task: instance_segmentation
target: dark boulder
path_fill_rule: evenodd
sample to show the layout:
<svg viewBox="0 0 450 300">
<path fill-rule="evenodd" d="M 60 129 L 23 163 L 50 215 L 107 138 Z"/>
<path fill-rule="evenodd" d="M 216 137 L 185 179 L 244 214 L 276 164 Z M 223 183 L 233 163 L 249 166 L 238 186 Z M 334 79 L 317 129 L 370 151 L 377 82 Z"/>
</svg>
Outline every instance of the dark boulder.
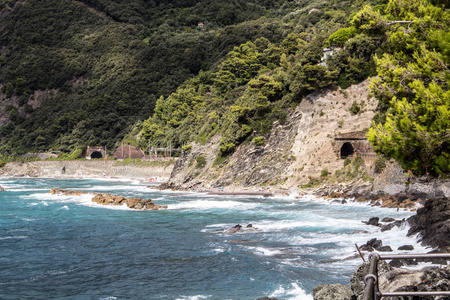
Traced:
<svg viewBox="0 0 450 300">
<path fill-rule="evenodd" d="M 398 268 L 405 266 L 416 265 L 418 265 L 418 263 L 416 260 L 412 259 L 395 259 L 388 263 L 393 267 Z"/>
<path fill-rule="evenodd" d="M 384 246 L 376 248 L 375 248 L 377 251 L 382 252 L 391 252 L 393 251 L 391 247 L 389 246 Z"/>
<path fill-rule="evenodd" d="M 372 217 L 367 221 L 361 221 L 364 223 L 368 225 L 379 226 L 379 218 L 377 217 Z"/>
<path fill-rule="evenodd" d="M 388 223 L 393 222 L 396 220 L 394 218 L 386 217 L 382 219 L 381 222 L 385 222 Z"/>
<path fill-rule="evenodd" d="M 411 245 L 404 245 L 402 246 L 401 246 L 397 249 L 400 250 L 408 251 L 410 250 L 414 250 L 414 247 Z"/>
<path fill-rule="evenodd" d="M 394 228 L 395 227 L 401 227 L 401 226 L 403 222 L 403 221 L 398 220 L 396 221 L 395 221 L 389 224 L 383 225 L 381 225 L 381 230 L 382 232 L 390 230 Z"/>
<path fill-rule="evenodd" d="M 422 245 L 440 249 L 450 246 L 450 200 L 446 198 L 441 198 L 439 199 L 430 199 L 426 201 L 424 207 L 420 208 L 414 216 L 410 217 L 407 221 L 411 227 L 408 232 L 408 236 L 419 234 L 419 241 L 421 241 Z"/>
<path fill-rule="evenodd" d="M 366 242 L 366 244 L 362 245 L 359 250 L 372 252 L 375 250 L 373 249 L 377 249 L 381 247 L 382 247 L 382 241 L 375 238 L 372 239 Z"/>
</svg>

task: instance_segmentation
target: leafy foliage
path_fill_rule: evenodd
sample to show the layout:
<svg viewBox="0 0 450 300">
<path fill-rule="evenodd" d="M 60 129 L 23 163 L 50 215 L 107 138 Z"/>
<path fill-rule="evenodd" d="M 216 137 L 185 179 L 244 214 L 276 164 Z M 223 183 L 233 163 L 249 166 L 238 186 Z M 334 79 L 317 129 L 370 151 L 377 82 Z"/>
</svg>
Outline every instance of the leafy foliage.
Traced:
<svg viewBox="0 0 450 300">
<path fill-rule="evenodd" d="M 2 1 L 2 29 L 0 33 L 0 44 L 2 48 L 0 81 L 7 98 L 20 97 L 19 104 L 11 115 L 11 125 L 2 132 L 0 150 L 9 153 L 46 150 L 50 148 L 67 151 L 92 145 L 105 145 L 112 151 L 139 120 L 143 120 L 152 114 L 159 96 L 167 97 L 183 82 L 204 70 L 215 68 L 219 60 L 235 46 L 262 35 L 275 41 L 283 35 L 283 28 L 277 19 L 254 21 L 273 9 L 280 9 L 281 1 L 272 1 L 262 4 L 257 1 L 201 1 L 152 1 L 146 2 L 133 0 L 121 1 L 111 0 L 55 1 Z M 198 21 L 205 21 L 206 29 L 196 30 Z M 213 13 L 209 9 L 218 9 L 219 14 Z"/>
<path fill-rule="evenodd" d="M 376 151 L 383 154 L 388 158 L 395 158 L 406 169 L 418 174 L 450 175 L 450 93 L 449 89 L 450 79 L 448 60 L 449 47 L 448 40 L 448 31 L 450 24 L 450 15 L 448 11 L 432 5 L 425 1 L 391 0 L 387 6 L 386 15 L 379 16 L 377 28 L 382 28 L 388 38 L 391 51 L 376 57 L 378 76 L 371 84 L 372 93 L 379 99 L 381 113 L 386 112 L 385 118 L 378 117 L 369 132 L 368 136 Z M 360 25 L 365 30 L 372 30 L 374 25 L 370 21 L 368 25 Z M 442 40 L 437 36 L 444 36 Z"/>
<path fill-rule="evenodd" d="M 346 1 L 325 2 L 314 0 L 299 2 L 281 0 L 191 1 L 86 0 L 76 1 L 62 0 L 0 1 L 3 19 L 0 34 L 0 59 L 2 92 L 16 105 L 8 111 L 11 120 L 0 127 L 0 151 L 8 153 L 53 149 L 68 152 L 91 145 L 106 145 L 111 152 L 122 140 L 141 147 L 171 142 L 176 147 L 194 141 L 203 143 L 216 134 L 221 134 L 220 156 L 219 163 L 240 144 L 252 140 L 252 136 L 265 136 L 276 122 L 285 123 L 289 109 L 312 91 L 338 82 L 346 84 L 356 83 L 370 76 L 373 63 L 372 56 L 379 43 L 367 38 L 357 25 L 349 26 L 347 20 L 357 7 Z M 344 48 L 335 54 L 339 57 L 327 66 L 320 65 L 324 44 L 327 40 L 344 44 Z M 135 137 L 142 127 L 139 140 Z M 332 39 L 328 36 L 337 30 Z"/>
</svg>

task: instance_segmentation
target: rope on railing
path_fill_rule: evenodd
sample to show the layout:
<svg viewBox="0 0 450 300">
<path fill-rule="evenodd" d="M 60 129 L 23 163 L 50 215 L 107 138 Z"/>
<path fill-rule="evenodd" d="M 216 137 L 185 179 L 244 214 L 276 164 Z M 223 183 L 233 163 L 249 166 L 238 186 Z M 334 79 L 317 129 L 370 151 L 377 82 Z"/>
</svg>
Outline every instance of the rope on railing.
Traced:
<svg viewBox="0 0 450 300">
<path fill-rule="evenodd" d="M 386 292 L 380 293 L 378 285 L 378 272 L 377 268 L 379 260 L 400 259 L 420 259 L 420 260 L 433 258 L 431 259 L 450 259 L 450 253 L 416 254 L 399 254 L 385 255 L 381 256 L 377 253 L 373 253 L 369 255 L 370 266 L 369 273 L 364 278 L 365 287 L 364 294 L 364 300 L 378 300 L 382 298 L 382 297 L 395 296 L 450 296 L 450 291 L 440 291 L 418 292 Z"/>
</svg>

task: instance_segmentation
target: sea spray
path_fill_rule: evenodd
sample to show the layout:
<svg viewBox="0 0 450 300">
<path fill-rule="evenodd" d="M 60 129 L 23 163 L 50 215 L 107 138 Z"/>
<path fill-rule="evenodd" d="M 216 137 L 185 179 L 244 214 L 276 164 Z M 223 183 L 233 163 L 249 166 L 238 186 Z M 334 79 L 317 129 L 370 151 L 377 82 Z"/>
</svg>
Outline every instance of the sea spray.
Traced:
<svg viewBox="0 0 450 300">
<path fill-rule="evenodd" d="M 376 208 L 361 204 L 330 205 L 327 201 L 314 198 L 272 198 L 220 196 L 195 193 L 152 190 L 137 182 L 116 182 L 109 180 L 98 181 L 89 179 L 73 180 L 18 178 L 14 179 L 0 179 L 0 184 L 10 191 L 1 193 L 0 226 L 0 298 L 94 298 L 98 299 L 145 298 L 150 295 L 158 299 L 247 299 L 269 296 L 285 299 L 312 299 L 312 290 L 317 285 L 330 282 L 348 284 L 350 276 L 361 261 L 359 257 L 346 260 L 356 254 L 355 243 L 361 245 L 376 236 L 396 252 L 401 243 L 415 246 L 413 252 L 427 251 L 412 238 L 405 238 L 407 227 L 381 232 L 379 227 L 366 225 L 361 222 L 373 217 L 391 217 L 400 220 L 414 214 L 410 212 Z M 159 204 L 168 205 L 169 209 L 155 213 L 151 211 L 135 211 L 122 207 L 107 207 L 92 203 L 92 194 L 77 196 L 50 195 L 48 190 L 58 188 L 104 193 L 113 191 L 126 196 L 152 199 Z M 257 230 L 225 233 L 238 223 L 244 227 L 250 224 Z"/>
</svg>

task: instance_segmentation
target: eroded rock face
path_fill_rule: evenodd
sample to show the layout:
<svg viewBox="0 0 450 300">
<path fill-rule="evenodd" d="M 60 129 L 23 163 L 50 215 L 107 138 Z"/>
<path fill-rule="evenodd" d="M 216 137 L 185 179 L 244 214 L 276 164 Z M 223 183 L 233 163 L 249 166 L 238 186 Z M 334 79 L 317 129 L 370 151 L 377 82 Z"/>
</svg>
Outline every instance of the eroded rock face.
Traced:
<svg viewBox="0 0 450 300">
<path fill-rule="evenodd" d="M 352 300 L 353 294 L 353 293 L 350 287 L 340 284 L 327 284 L 323 285 L 320 285 L 313 289 L 313 299 L 316 300 Z"/>
<path fill-rule="evenodd" d="M 141 210 L 154 210 L 167 209 L 167 205 L 159 205 L 155 204 L 149 199 L 145 200 L 140 198 L 128 198 L 121 196 L 117 195 L 105 194 L 95 194 L 92 201 L 98 204 L 105 205 L 115 205 L 120 206 L 125 205 L 129 208 Z M 73 195 L 77 196 L 88 193 L 81 191 L 77 191 L 58 189 L 52 189 L 49 193 L 54 194 Z"/>
<path fill-rule="evenodd" d="M 397 269 L 387 272 L 380 276 L 379 281 L 379 287 L 381 292 L 395 292 L 418 291 L 448 291 L 450 288 L 450 270 L 437 267 L 426 267 L 421 270 L 417 270 Z M 388 297 L 385 299 L 393 300 L 398 298 L 392 297 Z"/>
</svg>

